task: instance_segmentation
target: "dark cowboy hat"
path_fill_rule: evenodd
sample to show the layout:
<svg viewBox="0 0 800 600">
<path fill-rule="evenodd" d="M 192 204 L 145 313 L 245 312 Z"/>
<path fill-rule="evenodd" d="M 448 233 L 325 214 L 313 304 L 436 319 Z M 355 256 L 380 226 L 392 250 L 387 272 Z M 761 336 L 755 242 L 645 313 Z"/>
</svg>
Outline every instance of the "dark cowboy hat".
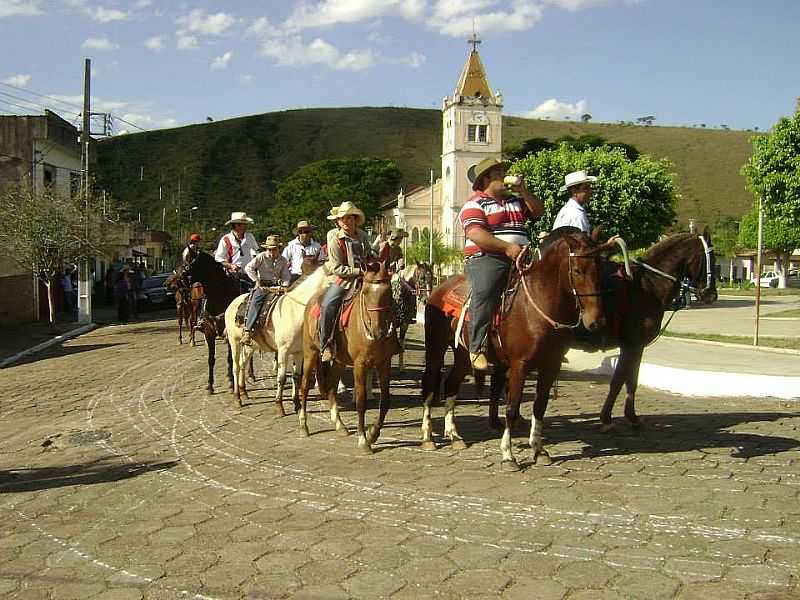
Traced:
<svg viewBox="0 0 800 600">
<path fill-rule="evenodd" d="M 472 189 L 476 191 L 476 184 L 484 173 L 493 167 L 499 165 L 506 167 L 508 167 L 509 163 L 508 161 L 504 161 L 496 157 L 489 157 L 470 167 L 467 172 L 468 179 L 472 185 Z"/>
</svg>

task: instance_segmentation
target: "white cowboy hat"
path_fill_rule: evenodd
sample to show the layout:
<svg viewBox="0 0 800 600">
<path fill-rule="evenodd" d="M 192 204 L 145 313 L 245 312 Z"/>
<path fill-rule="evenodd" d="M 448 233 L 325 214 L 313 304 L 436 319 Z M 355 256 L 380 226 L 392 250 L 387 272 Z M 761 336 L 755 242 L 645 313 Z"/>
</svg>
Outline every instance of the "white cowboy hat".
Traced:
<svg viewBox="0 0 800 600">
<path fill-rule="evenodd" d="M 253 219 L 247 216 L 246 212 L 231 212 L 231 218 L 224 225 L 238 224 L 237 223 L 251 224 L 255 223 Z"/>
<path fill-rule="evenodd" d="M 559 192 L 565 192 L 570 187 L 587 182 L 593 182 L 597 181 L 597 177 L 588 175 L 585 170 L 580 170 L 569 173 L 565 177 L 565 184 L 560 188 Z"/>
<path fill-rule="evenodd" d="M 356 205 L 349 201 L 346 201 L 337 207 L 332 207 L 329 215 L 326 219 L 331 220 L 338 220 L 338 219 L 351 214 L 356 216 L 356 225 L 359 226 L 363 225 L 366 219 L 364 212 L 359 209 Z"/>
</svg>

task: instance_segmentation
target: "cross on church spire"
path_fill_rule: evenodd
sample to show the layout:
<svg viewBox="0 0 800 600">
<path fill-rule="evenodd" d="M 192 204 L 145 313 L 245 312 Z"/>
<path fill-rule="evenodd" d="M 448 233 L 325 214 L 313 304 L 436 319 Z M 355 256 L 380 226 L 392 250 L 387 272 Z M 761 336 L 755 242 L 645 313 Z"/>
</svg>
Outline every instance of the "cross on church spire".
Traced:
<svg viewBox="0 0 800 600">
<path fill-rule="evenodd" d="M 477 46 L 482 43 L 477 34 L 475 26 L 475 21 L 473 18 L 473 33 L 471 38 L 466 41 L 473 46 L 473 52 L 477 52 Z"/>
</svg>

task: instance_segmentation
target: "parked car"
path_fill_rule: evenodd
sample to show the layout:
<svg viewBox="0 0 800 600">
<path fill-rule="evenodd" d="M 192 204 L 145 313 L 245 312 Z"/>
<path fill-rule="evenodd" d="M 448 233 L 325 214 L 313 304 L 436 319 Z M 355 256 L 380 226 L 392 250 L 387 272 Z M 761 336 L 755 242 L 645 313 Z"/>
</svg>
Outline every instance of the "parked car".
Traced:
<svg viewBox="0 0 800 600">
<path fill-rule="evenodd" d="M 758 283 L 759 287 L 777 287 L 779 282 L 778 274 L 774 271 L 767 271 L 759 278 Z M 756 279 L 754 276 L 751 280 L 751 284 L 756 285 Z"/>
<path fill-rule="evenodd" d="M 164 287 L 164 283 L 171 273 L 160 273 L 146 278 L 142 284 L 142 288 L 139 292 L 137 299 L 140 307 L 144 309 L 153 308 L 159 308 L 168 305 L 168 301 L 173 295 Z"/>
</svg>

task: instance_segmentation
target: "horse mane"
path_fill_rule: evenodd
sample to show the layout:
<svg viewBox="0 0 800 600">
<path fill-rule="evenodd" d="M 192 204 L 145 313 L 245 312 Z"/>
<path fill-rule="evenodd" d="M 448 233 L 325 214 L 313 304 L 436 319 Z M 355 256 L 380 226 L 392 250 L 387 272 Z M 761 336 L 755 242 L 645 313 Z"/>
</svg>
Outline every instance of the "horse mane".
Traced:
<svg viewBox="0 0 800 600">
<path fill-rule="evenodd" d="M 557 242 L 567 238 L 574 239 L 575 234 L 583 235 L 593 248 L 596 244 L 590 237 L 583 233 L 581 229 L 570 226 L 563 226 L 552 231 L 540 242 L 539 249 L 543 257 Z"/>
<path fill-rule="evenodd" d="M 662 256 L 674 253 L 675 246 L 697 236 L 697 234 L 685 233 L 681 233 L 672 235 L 660 241 L 648 249 L 641 257 L 645 262 L 658 261 Z"/>
<path fill-rule="evenodd" d="M 304 277 L 303 281 L 298 281 L 297 285 L 285 294 L 300 303 L 306 304 L 316 292 L 320 289 L 322 281 L 327 276 L 324 267 L 318 267 L 315 271 Z"/>
</svg>

